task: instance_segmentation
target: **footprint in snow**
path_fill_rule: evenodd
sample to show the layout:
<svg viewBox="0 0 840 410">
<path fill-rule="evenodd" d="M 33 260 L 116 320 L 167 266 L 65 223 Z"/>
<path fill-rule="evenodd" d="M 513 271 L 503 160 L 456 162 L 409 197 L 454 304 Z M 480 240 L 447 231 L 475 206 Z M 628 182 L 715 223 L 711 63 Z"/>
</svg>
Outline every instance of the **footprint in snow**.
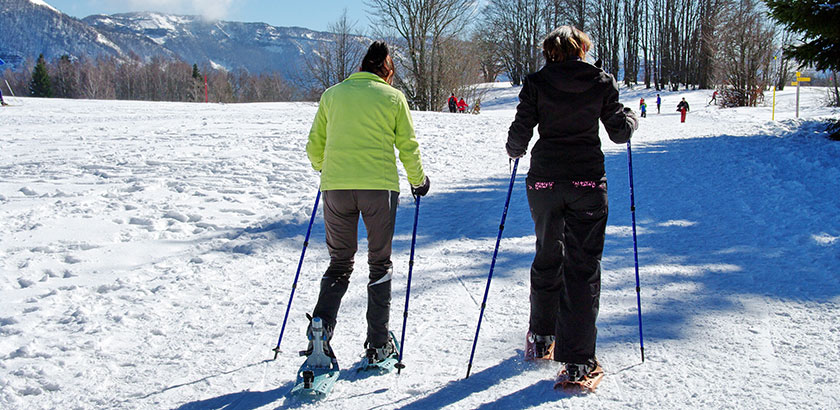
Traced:
<svg viewBox="0 0 840 410">
<path fill-rule="evenodd" d="M 32 189 L 28 187 L 23 187 L 18 191 L 20 192 L 27 196 L 37 196 L 38 194 L 37 192 Z"/>
</svg>

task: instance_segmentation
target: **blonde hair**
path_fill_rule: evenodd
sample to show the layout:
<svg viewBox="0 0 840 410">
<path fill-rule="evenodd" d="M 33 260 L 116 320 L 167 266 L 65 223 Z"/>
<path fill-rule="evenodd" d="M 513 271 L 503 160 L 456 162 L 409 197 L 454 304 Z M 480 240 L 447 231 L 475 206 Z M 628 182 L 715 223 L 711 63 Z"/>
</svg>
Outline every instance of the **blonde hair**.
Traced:
<svg viewBox="0 0 840 410">
<path fill-rule="evenodd" d="M 547 62 L 551 63 L 558 62 L 562 62 L 572 58 L 578 57 L 582 60 L 585 59 L 586 53 L 592 48 L 592 43 L 588 35 L 580 30 L 572 26 L 561 26 L 550 33 L 545 39 L 543 43 L 543 54 Z"/>
</svg>

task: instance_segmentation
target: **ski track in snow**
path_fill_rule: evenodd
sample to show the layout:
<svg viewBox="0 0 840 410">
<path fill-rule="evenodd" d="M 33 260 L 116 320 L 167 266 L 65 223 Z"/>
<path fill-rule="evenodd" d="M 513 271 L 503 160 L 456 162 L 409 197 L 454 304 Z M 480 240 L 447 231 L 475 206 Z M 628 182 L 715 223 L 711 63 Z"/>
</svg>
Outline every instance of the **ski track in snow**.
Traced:
<svg viewBox="0 0 840 410">
<path fill-rule="evenodd" d="M 622 101 L 635 110 L 642 95 L 650 106 L 633 141 L 633 153 L 646 361 L 640 362 L 626 148 L 604 139 L 611 209 L 604 257 L 598 352 L 607 374 L 596 394 L 569 397 L 552 389 L 557 364 L 532 364 L 521 361 L 528 318 L 528 273 L 535 243 L 524 188 L 527 160 L 520 166 L 470 378 L 464 379 L 510 174 L 504 144 L 519 90 L 499 83 L 487 91 L 481 116 L 413 112 L 425 167 L 433 182 L 429 196 L 422 200 L 402 374 L 360 378 L 350 369 L 360 360 L 364 338 L 366 257 L 363 227 L 354 279 L 342 306 L 333 344 L 343 370 L 333 392 L 320 406 L 334 409 L 714 408 L 840 408 L 840 276 L 840 144 L 823 138 L 818 119 L 837 112 L 820 106 L 824 90 L 803 87 L 802 119 L 793 119 L 794 88 L 779 93 L 775 122 L 769 121 L 770 107 L 722 110 L 705 106 L 709 91 L 663 92 L 663 114 L 655 114 L 655 91 L 622 90 Z M 228 105 L 32 99 L 18 98 L 18 106 L 0 110 L 0 396 L 0 408 L 254 409 L 296 407 L 286 401 L 305 344 L 306 313 L 314 306 L 320 277 L 329 263 L 319 209 L 278 359 L 270 362 L 283 319 L 318 183 L 303 150 L 316 106 L 310 103 Z M 395 274 L 391 327 L 401 331 L 414 205 L 404 177 L 394 247 Z M 693 106 L 683 125 L 674 106 L 684 95 Z"/>
</svg>

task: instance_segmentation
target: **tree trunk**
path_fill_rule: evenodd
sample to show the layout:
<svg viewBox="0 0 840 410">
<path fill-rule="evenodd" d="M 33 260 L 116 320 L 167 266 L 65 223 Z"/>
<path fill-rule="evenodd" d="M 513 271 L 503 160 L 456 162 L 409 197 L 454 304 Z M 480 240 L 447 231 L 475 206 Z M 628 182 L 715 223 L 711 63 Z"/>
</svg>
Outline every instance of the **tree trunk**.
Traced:
<svg viewBox="0 0 840 410">
<path fill-rule="evenodd" d="M 840 89 L 838 86 L 838 76 L 836 71 L 833 72 L 834 84 L 835 100 L 835 104 L 836 106 L 840 106 Z"/>
</svg>

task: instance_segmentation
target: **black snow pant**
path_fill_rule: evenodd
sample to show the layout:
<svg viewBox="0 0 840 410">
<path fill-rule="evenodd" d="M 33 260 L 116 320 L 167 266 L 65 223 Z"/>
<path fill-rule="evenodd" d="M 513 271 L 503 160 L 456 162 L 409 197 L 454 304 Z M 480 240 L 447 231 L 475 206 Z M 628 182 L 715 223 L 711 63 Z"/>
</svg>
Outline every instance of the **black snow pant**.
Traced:
<svg viewBox="0 0 840 410">
<path fill-rule="evenodd" d="M 554 360 L 566 363 L 585 363 L 595 357 L 595 350 L 597 330 L 595 324 L 599 309 L 601 266 L 608 212 L 607 184 L 606 179 L 573 181 L 569 180 L 550 181 L 529 176 L 526 181 L 528 202 L 535 226 L 536 239 L 536 252 L 531 271 L 531 287 L 530 294 L 531 308 L 529 330 L 538 335 L 556 335 Z"/>
<path fill-rule="evenodd" d="M 328 328 L 334 329 L 341 300 L 346 292 L 354 265 L 354 256 L 357 250 L 358 227 L 359 213 L 362 217 L 367 231 L 369 273 L 367 315 L 367 344 L 374 347 L 384 346 L 388 339 L 388 327 L 391 291 L 392 263 L 390 259 L 399 192 L 385 190 L 328 190 L 323 192 L 323 205 L 327 246 L 330 256 L 330 265 L 322 278 L 319 297 L 313 313 L 313 317 L 320 317 Z"/>
</svg>

